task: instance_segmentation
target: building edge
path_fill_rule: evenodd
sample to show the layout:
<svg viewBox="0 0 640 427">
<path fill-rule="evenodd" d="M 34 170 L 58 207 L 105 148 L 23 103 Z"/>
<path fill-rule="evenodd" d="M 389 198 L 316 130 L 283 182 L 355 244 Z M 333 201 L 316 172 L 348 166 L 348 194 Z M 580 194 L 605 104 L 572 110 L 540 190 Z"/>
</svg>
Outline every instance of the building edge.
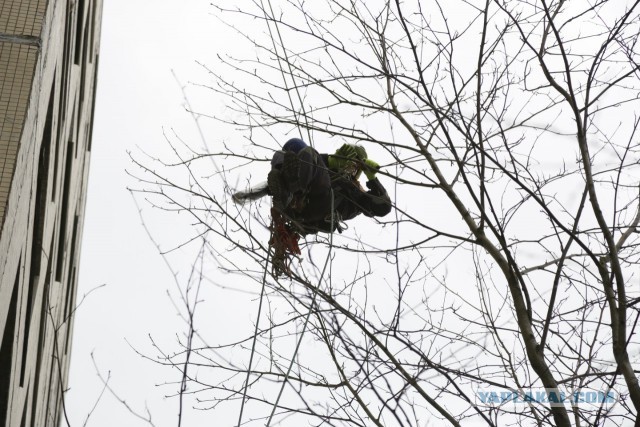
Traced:
<svg viewBox="0 0 640 427">
<path fill-rule="evenodd" d="M 49 1 L 7 0 L 0 7 L 0 82 L 3 89 L 0 105 L 0 160 L 2 164 L 1 186 L 2 226 L 0 233 L 0 330 L 2 337 L 0 348 L 0 426 L 12 427 L 57 425 L 63 414 L 63 399 L 68 374 L 81 238 L 83 227 L 98 65 L 102 7 L 102 0 Z"/>
</svg>

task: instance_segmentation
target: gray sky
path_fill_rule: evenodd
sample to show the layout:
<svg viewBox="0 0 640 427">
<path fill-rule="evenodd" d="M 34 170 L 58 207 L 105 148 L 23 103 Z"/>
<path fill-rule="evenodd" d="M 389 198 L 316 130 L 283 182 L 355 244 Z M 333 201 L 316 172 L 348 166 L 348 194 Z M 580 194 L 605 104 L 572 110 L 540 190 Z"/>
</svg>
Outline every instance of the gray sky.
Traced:
<svg viewBox="0 0 640 427">
<path fill-rule="evenodd" d="M 81 426 L 103 390 L 91 358 L 92 353 L 103 376 L 110 375 L 109 384 L 136 412 L 144 413 L 146 404 L 157 426 L 176 426 L 177 400 L 164 395 L 176 393 L 178 385 L 157 386 L 180 379 L 174 369 L 158 366 L 137 354 L 135 350 L 152 357 L 155 353 L 149 337 L 164 348 L 177 349 L 176 337 L 185 330 L 167 294 L 176 288 L 170 273 L 144 229 L 134 201 L 127 188 L 138 184 L 126 171 L 139 172 L 128 157 L 129 150 L 137 158 L 144 158 L 143 152 L 162 157 L 170 153 L 163 134 L 175 132 L 199 149 L 202 144 L 192 117 L 183 110 L 184 98 L 173 72 L 187 89 L 189 100 L 198 110 L 208 114 L 226 114 L 222 100 L 211 92 L 191 87 L 189 82 L 206 83 L 211 80 L 196 60 L 218 71 L 216 53 L 247 49 L 245 42 L 213 16 L 214 10 L 206 0 L 162 0 L 151 3 L 143 0 L 105 0 L 101 39 L 100 63 L 89 186 L 82 247 L 78 297 L 79 306 L 75 319 L 69 389 L 65 399 L 71 427 Z M 203 314 L 200 331 L 217 342 L 230 342 L 248 334 L 255 316 L 256 298 L 253 294 L 225 292 L 224 302 L 210 305 L 213 309 Z M 164 250 L 182 242 L 194 232 L 187 222 L 153 209 L 141 198 L 137 198 L 146 224 Z M 91 427 L 149 425 L 138 419 L 106 391 L 87 423 Z M 214 411 L 189 411 L 187 425 L 202 425 L 216 421 L 215 425 L 233 425 L 237 420 L 237 406 L 231 406 Z M 208 146 L 214 148 L 222 141 L 239 146 L 246 143 L 242 136 L 210 120 L 202 122 Z M 184 267 L 192 263 L 188 253 L 174 253 L 171 258 L 173 265 Z M 265 179 L 260 173 L 268 165 L 259 164 L 252 168 L 258 176 L 246 177 L 246 169 L 233 179 L 247 178 L 254 182 Z M 211 265 L 211 277 L 225 284 L 226 277 L 219 275 Z M 209 302 L 222 294 L 210 289 Z M 271 139 L 265 143 L 276 146 L 278 142 Z M 83 296 L 99 287 L 83 300 Z M 377 231 L 373 239 L 381 238 Z M 232 286 L 243 286 L 236 281 Z"/>
<path fill-rule="evenodd" d="M 99 394 L 101 385 L 91 361 L 91 351 L 104 375 L 111 371 L 110 383 L 132 407 L 142 411 L 147 403 L 157 425 L 173 425 L 167 418 L 176 415 L 176 400 L 165 401 L 156 384 L 168 379 L 166 369 L 160 369 L 136 355 L 126 342 L 130 342 L 146 353 L 150 348 L 149 333 L 160 340 L 172 341 L 178 319 L 165 292 L 174 286 L 167 269 L 143 228 L 131 195 L 126 188 L 136 182 L 124 172 L 132 167 L 127 151 L 138 153 L 142 150 L 158 154 L 167 148 L 163 141 L 163 128 L 191 132 L 194 124 L 182 108 L 182 94 L 172 74 L 172 69 L 186 83 L 201 71 L 194 60 L 210 61 L 224 36 L 211 12 L 209 2 L 197 0 L 182 1 L 106 0 L 104 4 L 97 99 L 88 196 L 85 218 L 79 281 L 78 302 L 92 289 L 106 284 L 86 298 L 76 313 L 69 389 L 66 404 L 72 427 L 81 426 Z M 138 421 L 110 396 L 105 394 L 89 421 L 90 426 L 124 426 L 147 425 Z M 140 204 L 153 232 L 163 241 L 182 239 L 184 231 L 168 215 L 156 215 L 148 206 Z M 175 234 L 167 236 L 163 231 L 172 230 Z"/>
</svg>

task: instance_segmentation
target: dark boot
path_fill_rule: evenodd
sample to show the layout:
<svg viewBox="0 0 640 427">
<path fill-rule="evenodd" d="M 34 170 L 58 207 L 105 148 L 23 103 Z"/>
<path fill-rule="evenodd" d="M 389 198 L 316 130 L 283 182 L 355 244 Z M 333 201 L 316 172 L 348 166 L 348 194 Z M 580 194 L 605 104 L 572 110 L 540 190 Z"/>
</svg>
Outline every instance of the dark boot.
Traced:
<svg viewBox="0 0 640 427">
<path fill-rule="evenodd" d="M 287 207 L 291 199 L 291 193 L 289 192 L 284 184 L 281 171 L 277 169 L 273 169 L 268 173 L 267 182 L 269 192 L 273 199 L 273 206 L 281 212 Z"/>
</svg>

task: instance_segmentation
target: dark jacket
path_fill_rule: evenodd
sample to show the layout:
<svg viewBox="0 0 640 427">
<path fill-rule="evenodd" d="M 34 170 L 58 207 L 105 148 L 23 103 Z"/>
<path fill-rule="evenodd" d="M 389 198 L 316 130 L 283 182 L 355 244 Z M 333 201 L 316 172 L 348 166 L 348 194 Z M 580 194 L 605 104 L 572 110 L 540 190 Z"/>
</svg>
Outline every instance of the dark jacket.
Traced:
<svg viewBox="0 0 640 427">
<path fill-rule="evenodd" d="M 318 154 L 312 163 L 314 170 L 310 174 L 315 177 L 309 184 L 309 191 L 304 195 L 304 199 L 296 210 L 291 206 L 286 208 L 284 213 L 302 234 L 314 234 L 319 232 L 343 231 L 340 227 L 340 222 L 352 219 L 361 214 L 370 217 L 383 217 L 391 211 L 391 201 L 385 189 L 377 178 L 368 181 L 366 185 L 369 190 L 365 192 L 357 180 L 353 180 L 328 168 L 328 154 Z M 332 188 L 334 213 L 332 222 L 331 208 L 332 203 Z"/>
</svg>

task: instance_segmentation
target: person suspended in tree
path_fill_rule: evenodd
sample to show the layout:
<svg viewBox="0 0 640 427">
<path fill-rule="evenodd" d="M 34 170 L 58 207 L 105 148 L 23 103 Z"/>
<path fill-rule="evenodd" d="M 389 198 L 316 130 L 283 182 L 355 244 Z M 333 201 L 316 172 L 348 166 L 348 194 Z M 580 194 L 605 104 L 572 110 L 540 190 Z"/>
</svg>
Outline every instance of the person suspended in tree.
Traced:
<svg viewBox="0 0 640 427">
<path fill-rule="evenodd" d="M 342 232 L 344 222 L 362 214 L 369 217 L 383 217 L 391 211 L 391 201 L 385 189 L 376 176 L 380 166 L 368 157 L 365 149 L 359 145 L 344 144 L 333 154 L 321 154 L 297 137 L 286 142 L 281 151 L 276 152 L 272 159 L 267 181 L 269 194 L 273 200 L 272 214 L 274 231 L 271 244 L 274 248 L 273 264 L 275 273 L 290 273 L 288 259 L 293 255 L 300 254 L 297 242 L 300 235 L 314 234 L 320 232 L 330 233 L 335 231 Z M 369 191 L 364 190 L 359 181 L 360 176 L 364 173 L 367 179 L 366 185 Z"/>
<path fill-rule="evenodd" d="M 344 144 L 332 155 L 319 153 L 299 138 L 293 138 L 286 142 L 281 151 L 275 153 L 271 162 L 271 170 L 268 176 L 268 192 L 273 198 L 273 207 L 290 220 L 302 235 L 320 232 L 342 231 L 341 223 L 362 214 L 369 217 L 383 217 L 391 211 L 391 201 L 384 187 L 376 177 L 380 165 L 367 157 L 366 149 L 358 145 Z M 369 190 L 365 191 L 358 180 L 363 172 L 367 179 L 366 185 Z"/>
<path fill-rule="evenodd" d="M 368 158 L 366 150 L 361 146 L 350 144 L 344 144 L 333 154 L 321 154 L 297 137 L 287 141 L 280 151 L 276 152 L 271 161 L 271 169 L 267 178 L 267 186 L 250 192 L 241 192 L 234 195 L 236 201 L 252 199 L 266 195 L 272 196 L 272 237 L 269 243 L 274 248 L 273 263 L 273 275 L 290 274 L 289 261 L 291 257 L 299 254 L 298 237 L 310 234 L 340 232 L 344 231 L 344 222 L 362 214 L 369 217 L 383 217 L 391 211 L 392 205 L 387 192 L 376 176 L 380 167 L 376 162 Z M 364 172 L 368 192 L 361 186 L 359 179 Z"/>
</svg>

